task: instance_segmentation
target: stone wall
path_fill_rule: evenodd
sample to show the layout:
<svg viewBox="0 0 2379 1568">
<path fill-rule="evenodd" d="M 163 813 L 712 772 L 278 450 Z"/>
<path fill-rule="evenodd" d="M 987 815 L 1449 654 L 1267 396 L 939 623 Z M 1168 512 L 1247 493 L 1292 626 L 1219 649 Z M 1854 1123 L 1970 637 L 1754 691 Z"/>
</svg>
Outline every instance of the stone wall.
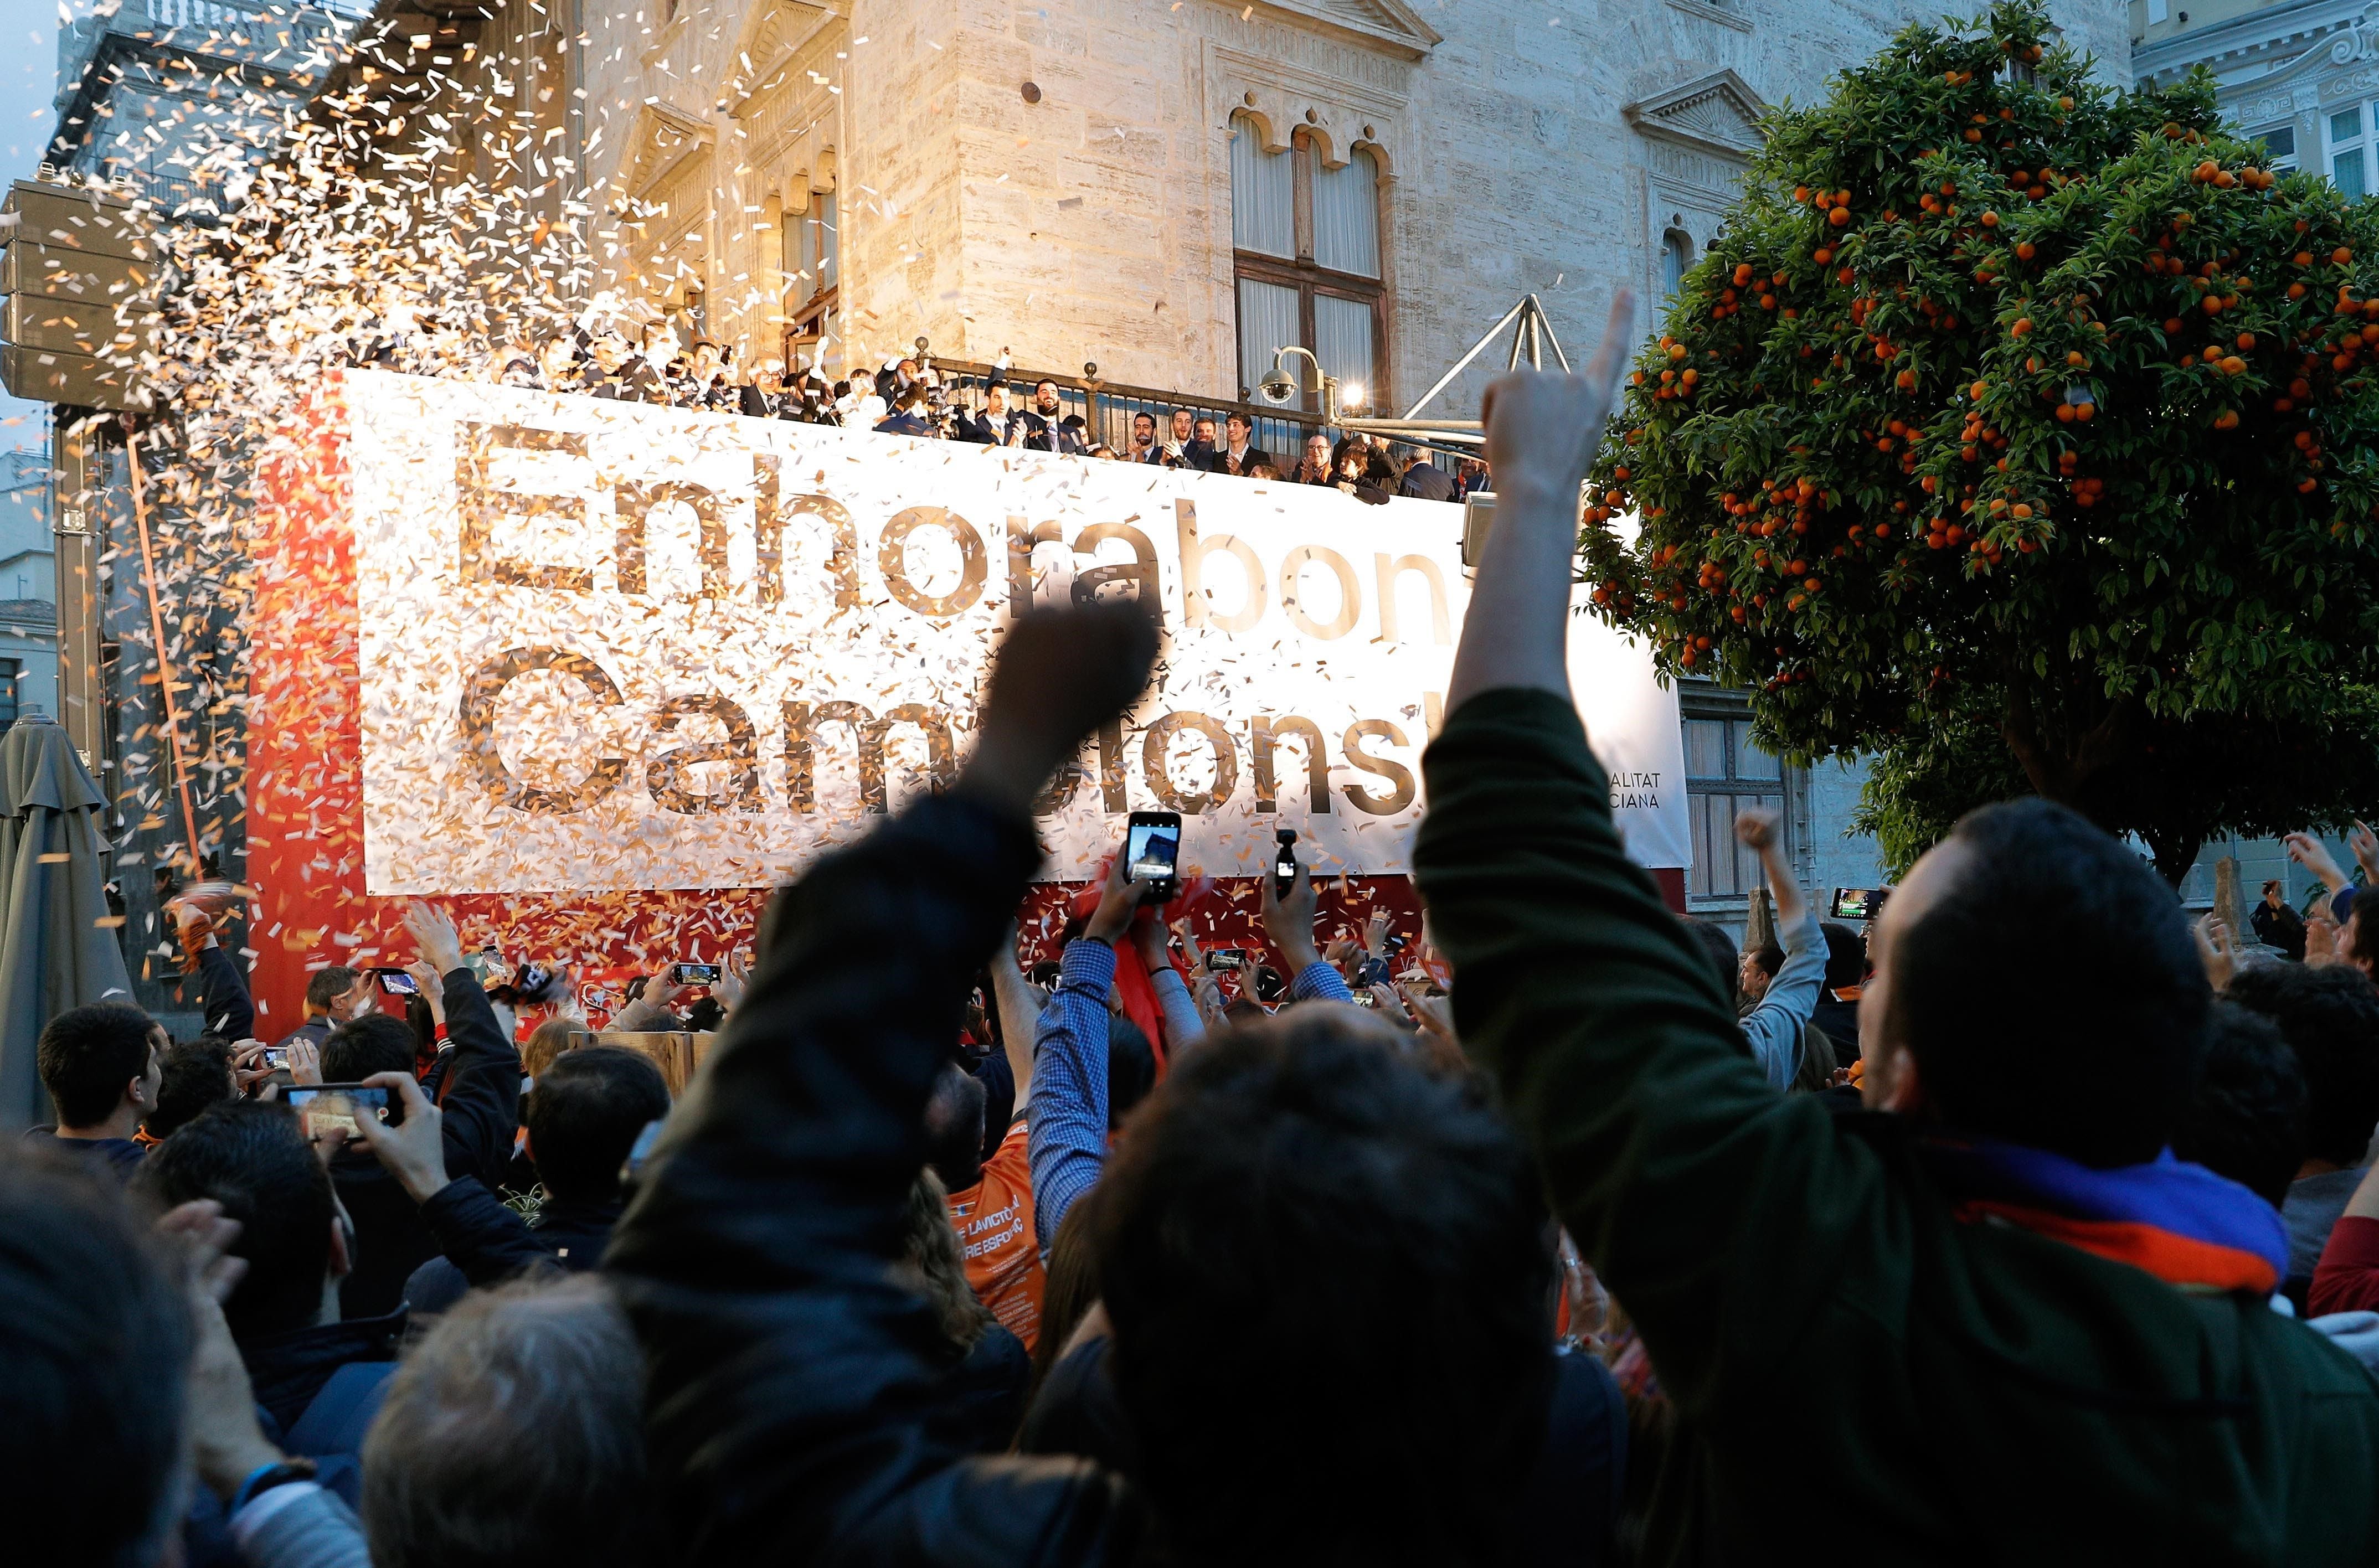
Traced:
<svg viewBox="0 0 2379 1568">
<path fill-rule="evenodd" d="M 713 305 L 757 294 L 775 240 L 753 229 L 764 199 L 829 152 L 839 173 L 847 323 L 856 346 L 879 358 L 924 332 L 940 353 L 1068 370 L 1094 358 L 1108 380 L 1212 393 L 1237 391 L 1227 143 L 1231 114 L 1247 108 L 1276 146 L 1302 128 L 1333 164 L 1363 143 L 1381 163 L 1392 394 L 1414 395 L 1526 290 L 1540 293 L 1565 345 L 1590 345 L 1617 279 L 1658 297 L 1660 237 L 1673 225 L 1701 247 L 1718 225 L 1758 105 L 1816 96 L 1829 73 L 1869 54 L 1896 28 L 1941 6 L 1817 0 L 1757 10 L 1687 0 L 1479 0 L 1462 6 L 1396 0 L 857 0 L 846 21 L 810 5 L 686 1 L 670 23 L 615 15 L 590 20 L 588 97 L 610 120 L 588 161 L 610 194 L 647 195 L 668 160 L 652 150 L 656 125 L 707 134 L 696 168 L 669 171 L 708 190 L 706 267 Z M 813 100 L 808 136 L 772 149 L 751 133 L 749 103 L 793 39 L 827 43 L 789 86 Z M 2055 8 L 2068 36 L 2128 81 L 2125 10 L 2111 0 L 2068 0 Z M 1678 104 L 1663 96 L 1728 73 L 1732 81 Z M 746 333 L 765 326 L 764 307 L 731 313 Z"/>
</svg>

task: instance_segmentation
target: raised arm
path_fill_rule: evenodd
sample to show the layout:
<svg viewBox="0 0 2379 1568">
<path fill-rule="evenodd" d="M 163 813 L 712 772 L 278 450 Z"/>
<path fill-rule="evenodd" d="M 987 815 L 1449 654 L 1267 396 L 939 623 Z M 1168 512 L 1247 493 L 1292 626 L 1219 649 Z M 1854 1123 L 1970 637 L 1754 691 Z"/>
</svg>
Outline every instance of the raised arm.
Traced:
<svg viewBox="0 0 2379 1568">
<path fill-rule="evenodd" d="M 1777 814 L 1760 808 L 1746 808 L 1736 814 L 1736 836 L 1760 858 L 1773 900 L 1776 929 L 1786 958 L 1758 1005 L 1744 1017 L 1740 1026 L 1770 1087 L 1781 1090 L 1789 1086 L 1799 1069 L 1802 1037 L 1821 992 L 1828 951 L 1814 911 L 1803 897 L 1783 859 Z"/>
<path fill-rule="evenodd" d="M 1051 1247 L 1065 1212 L 1099 1179 L 1106 1158 L 1108 1128 L 1107 999 L 1117 964 L 1113 942 L 1127 931 L 1138 911 L 1142 890 L 1127 880 L 1125 858 L 1119 850 L 1112 861 L 1100 901 L 1080 938 L 1069 944 L 1062 957 L 1059 983 L 1037 1022 L 1033 1036 L 1034 1079 L 1038 1091 L 1029 1115 L 1028 1154 L 1033 1188 L 1036 1242 L 1045 1252 Z"/>
<path fill-rule="evenodd" d="M 1738 1046 L 1735 1022 L 1703 955 L 1624 852 L 1611 820 L 1607 777 L 1592 755 L 1566 692 L 1567 572 L 1585 465 L 1603 428 L 1630 318 L 1624 299 L 1587 378 L 1515 373 L 1488 390 L 1486 433 L 1500 503 L 1457 656 L 1448 721 L 1423 760 L 1431 805 L 1414 853 L 1435 937 L 1455 966 L 1455 1013 L 1462 1043 L 1501 1079 L 1506 1104 L 1533 1148 L 1560 1218 L 1637 1322 L 1667 1389 L 1688 1415 L 1708 1410 L 1730 1351 L 1743 1358 L 1808 1304 L 1781 1297 L 1822 1288 L 1847 1215 L 1863 1214 L 1824 1109 L 1777 1094 Z M 1765 1307 L 1730 1309 L 1730 1297 L 1757 1287 L 1771 1291 Z M 1774 1249 L 1786 1246 L 1805 1266 L 1780 1272 Z M 1762 1283 L 1778 1271 L 1799 1284 Z"/>
<path fill-rule="evenodd" d="M 442 996 L 448 1039 L 453 1050 L 440 1092 L 447 1164 L 450 1175 L 477 1176 L 490 1190 L 499 1185 L 509 1161 L 518 1123 L 521 1061 L 516 1045 L 501 1030 L 475 970 L 465 962 L 453 919 L 424 902 L 408 908 L 404 921 L 424 957 L 442 975 Z"/>
<path fill-rule="evenodd" d="M 1309 868 L 1299 862 L 1297 874 L 1286 895 L 1276 895 L 1274 879 L 1268 869 L 1261 878 L 1260 912 L 1266 935 L 1281 953 L 1289 979 L 1293 1001 L 1320 1000 L 1352 1002 L 1352 993 L 1340 971 L 1322 956 L 1313 940 L 1316 898 Z"/>
<path fill-rule="evenodd" d="M 1029 1105 L 1033 1076 L 1033 1034 L 1043 998 L 1023 974 L 1017 957 L 1018 931 L 1013 921 L 988 963 L 1001 1042 L 1014 1080 L 1014 1113 L 1024 1114 Z"/>
<path fill-rule="evenodd" d="M 1062 1536 L 1100 1552 L 1119 1504 L 1114 1486 L 1083 1463 L 966 1461 L 929 1435 L 937 1383 L 938 1319 L 895 1282 L 908 1195 L 928 1152 L 922 1116 L 934 1080 L 951 1056 L 972 977 L 990 953 L 1040 857 L 1029 814 L 1035 792 L 1092 730 L 1136 694 L 1153 661 L 1153 627 L 1129 605 L 1030 615 L 1008 634 L 973 754 L 952 792 L 919 802 L 853 847 L 827 857 L 771 904 L 749 994 L 655 1148 L 605 1261 L 644 1343 L 650 1466 L 683 1563 L 916 1560 L 936 1520 L 968 1513 L 1012 1534 L 1001 1559 L 1025 1562 Z"/>
</svg>

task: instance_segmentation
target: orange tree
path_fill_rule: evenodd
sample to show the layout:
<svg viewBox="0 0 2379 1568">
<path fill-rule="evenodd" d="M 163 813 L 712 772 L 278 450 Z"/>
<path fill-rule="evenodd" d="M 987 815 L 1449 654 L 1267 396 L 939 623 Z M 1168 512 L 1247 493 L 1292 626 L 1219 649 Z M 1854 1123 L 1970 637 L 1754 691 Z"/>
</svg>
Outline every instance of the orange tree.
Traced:
<svg viewBox="0 0 2379 1568">
<path fill-rule="evenodd" d="M 1812 108 L 1779 113 L 1727 226 L 1669 303 L 1663 333 L 1644 352 L 1588 487 L 1581 548 L 1600 614 L 1652 640 L 1663 668 L 1749 689 L 1761 738 L 1796 759 L 1873 754 L 1864 821 L 1903 865 L 1965 808 L 2028 788 L 2144 839 L 2176 881 L 2211 832 L 2268 832 L 2337 818 L 2379 787 L 2379 213 L 2312 175 L 2276 175 L 2218 123 L 2210 79 L 2123 93 L 2089 80 L 2086 60 L 2048 44 L 2046 11 L 2019 2 L 1944 30 L 1913 26 Z"/>
</svg>

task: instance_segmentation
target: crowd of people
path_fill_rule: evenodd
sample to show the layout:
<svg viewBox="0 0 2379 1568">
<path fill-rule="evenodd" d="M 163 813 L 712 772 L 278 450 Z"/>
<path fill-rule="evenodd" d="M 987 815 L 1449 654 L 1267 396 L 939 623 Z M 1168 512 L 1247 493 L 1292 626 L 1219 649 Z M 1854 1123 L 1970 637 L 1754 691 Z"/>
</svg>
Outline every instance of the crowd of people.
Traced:
<svg viewBox="0 0 2379 1568">
<path fill-rule="evenodd" d="M 1486 433 L 1503 485 L 1433 743 L 1413 884 L 1426 921 L 1324 919 L 1309 867 L 1260 878 L 1261 948 L 1203 947 L 1120 857 L 1074 900 L 1055 969 L 1025 963 L 1014 924 L 1042 859 L 1031 805 L 1087 735 L 1140 697 L 1159 633 L 1129 602 L 1033 613 L 1008 633 L 960 776 L 779 890 L 752 955 L 706 986 L 707 1056 L 680 1092 L 637 1041 L 694 1023 L 671 970 L 596 1031 L 575 1010 L 566 971 L 482 962 L 435 907 L 410 910 L 417 1007 L 397 1017 L 378 972 L 324 965 L 296 1032 L 266 1045 L 215 913 L 185 902 L 178 916 L 212 1035 L 178 1044 L 138 1007 L 101 1004 L 50 1019 L 39 1057 L 58 1120 L 0 1155 L 0 1490 L 55 1543 L 33 1561 L 330 1568 L 660 1562 L 1484 1564 L 1749 1559 L 2361 1562 L 2379 1552 L 2379 924 L 2314 839 L 2296 851 L 2330 891 L 2295 948 L 2191 922 L 2141 857 L 2066 809 L 2032 799 L 1978 811 L 1914 866 L 1864 934 L 1817 919 L 1760 812 L 1738 819 L 1775 900 L 1775 940 L 1749 947 L 1672 912 L 1624 853 L 1568 685 L 1565 646 L 1576 494 L 1631 332 L 1625 297 L 1585 376 L 1512 375 L 1488 394 Z"/>
<path fill-rule="evenodd" d="M 1255 420 L 1240 410 L 1218 414 L 1186 406 L 1133 412 L 1122 447 L 1108 444 L 1079 412 L 1067 412 L 1060 384 L 1045 377 L 1027 387 L 997 370 L 982 380 L 948 372 L 924 354 L 889 359 L 874 374 L 830 380 L 814 367 L 771 359 L 743 367 L 732 346 L 700 339 L 686 347 L 668 323 L 653 323 L 634 339 L 621 327 L 584 327 L 535 343 L 523 336 L 484 367 L 441 351 L 435 334 L 380 334 L 355 342 L 346 356 L 355 363 L 433 374 L 489 376 L 505 385 L 683 408 L 1237 476 L 1248 478 L 1335 488 L 1371 504 L 1399 496 L 1450 501 L 1490 487 L 1486 463 L 1477 456 L 1446 461 L 1426 450 L 1357 432 L 1333 438 L 1318 428 L 1306 433 L 1297 452 L 1272 452 L 1258 444 Z"/>
</svg>

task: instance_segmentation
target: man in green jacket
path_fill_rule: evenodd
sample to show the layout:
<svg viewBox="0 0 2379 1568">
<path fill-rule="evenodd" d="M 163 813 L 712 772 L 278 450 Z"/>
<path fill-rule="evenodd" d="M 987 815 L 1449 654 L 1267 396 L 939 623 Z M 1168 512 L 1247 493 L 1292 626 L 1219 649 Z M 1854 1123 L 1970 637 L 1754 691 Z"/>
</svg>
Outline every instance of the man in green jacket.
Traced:
<svg viewBox="0 0 2379 1568">
<path fill-rule="evenodd" d="M 1624 856 L 1567 688 L 1564 646 L 1579 486 L 1604 425 L 1631 322 L 1624 294 L 1587 377 L 1517 373 L 1489 389 L 1484 417 L 1499 505 L 1448 694 L 1449 718 L 1425 760 L 1431 808 L 1415 853 L 1435 934 L 1456 969 L 1455 1016 L 1466 1045 L 1497 1075 L 1564 1223 L 1636 1323 L 1680 1421 L 1653 1506 L 1654 1557 L 1760 1561 L 1822 1549 L 1840 1561 L 2359 1563 L 2379 1558 L 2379 1388 L 2345 1353 L 2267 1305 L 2282 1240 L 2232 1185 L 2163 1152 L 2201 1050 L 2211 1001 L 2172 895 L 2114 841 L 2044 802 L 1979 812 L 1911 872 L 1875 929 L 1876 978 L 1860 1004 L 1866 1110 L 1842 1115 L 1767 1087 L 1692 941 Z M 2043 950 L 2061 955 L 2047 990 L 1997 982 Z"/>
</svg>

